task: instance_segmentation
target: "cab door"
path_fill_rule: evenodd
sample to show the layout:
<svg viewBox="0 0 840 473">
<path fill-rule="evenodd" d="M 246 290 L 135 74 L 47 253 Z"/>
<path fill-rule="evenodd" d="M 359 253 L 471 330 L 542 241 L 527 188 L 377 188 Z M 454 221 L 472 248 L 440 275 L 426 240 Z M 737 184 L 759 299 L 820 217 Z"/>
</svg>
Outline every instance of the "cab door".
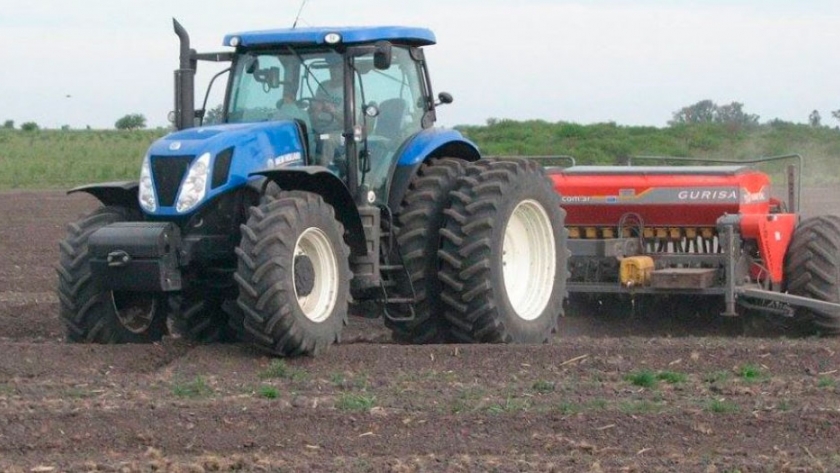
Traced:
<svg viewBox="0 0 840 473">
<path fill-rule="evenodd" d="M 367 155 L 367 159 L 360 159 L 360 183 L 375 191 L 377 202 L 385 203 L 387 199 L 385 188 L 390 170 L 395 163 L 396 152 L 405 141 L 423 128 L 423 117 L 428 107 L 423 91 L 424 87 L 421 65 L 413 59 L 409 47 L 394 46 L 392 50 L 392 60 L 389 69 L 375 69 L 372 56 L 355 59 L 354 69 L 356 77 L 355 95 L 356 115 L 361 120 L 359 124 L 366 136 L 367 154 L 362 147 L 362 153 Z"/>
</svg>

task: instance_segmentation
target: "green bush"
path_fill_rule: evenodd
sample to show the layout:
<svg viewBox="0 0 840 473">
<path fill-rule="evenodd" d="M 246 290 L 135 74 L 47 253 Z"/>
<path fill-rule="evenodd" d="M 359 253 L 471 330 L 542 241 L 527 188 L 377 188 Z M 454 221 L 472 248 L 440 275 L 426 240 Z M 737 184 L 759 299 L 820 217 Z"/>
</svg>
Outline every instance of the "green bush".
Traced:
<svg viewBox="0 0 840 473">
<path fill-rule="evenodd" d="M 142 129 L 146 127 L 146 119 L 144 115 L 140 114 L 129 114 L 122 117 L 115 122 L 115 128 L 118 130 L 135 130 Z"/>
<path fill-rule="evenodd" d="M 269 385 L 261 385 L 258 390 L 258 396 L 268 399 L 276 399 L 279 397 L 280 393 L 279 389 L 273 386 Z"/>
<path fill-rule="evenodd" d="M 656 386 L 657 382 L 657 377 L 655 373 L 651 371 L 647 370 L 637 371 L 626 376 L 625 379 L 630 382 L 635 386 L 652 388 Z"/>
<path fill-rule="evenodd" d="M 662 380 L 670 384 L 679 384 L 685 382 L 687 378 L 687 375 L 683 373 L 670 371 L 662 371 L 657 374 L 657 379 Z"/>
<path fill-rule="evenodd" d="M 336 403 L 336 408 L 345 411 L 370 411 L 375 405 L 375 396 L 358 393 L 345 393 L 339 397 Z"/>
<path fill-rule="evenodd" d="M 199 375 L 190 381 L 177 383 L 172 386 L 172 391 L 175 396 L 182 398 L 197 398 L 208 397 L 213 393 L 213 389 L 209 386 L 204 378 Z"/>
</svg>

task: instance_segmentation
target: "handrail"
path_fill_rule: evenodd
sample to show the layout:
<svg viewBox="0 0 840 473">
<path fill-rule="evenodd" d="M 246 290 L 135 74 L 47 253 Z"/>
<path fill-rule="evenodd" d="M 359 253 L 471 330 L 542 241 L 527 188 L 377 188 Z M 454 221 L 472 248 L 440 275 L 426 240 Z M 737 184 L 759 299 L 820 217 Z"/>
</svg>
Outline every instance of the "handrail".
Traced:
<svg viewBox="0 0 840 473">
<path fill-rule="evenodd" d="M 572 167 L 576 165 L 576 161 L 574 157 L 570 155 L 510 155 L 506 156 L 500 155 L 496 155 L 494 156 L 486 156 L 486 158 L 496 159 L 503 158 L 533 159 L 536 160 L 566 160 L 570 162 Z"/>
</svg>

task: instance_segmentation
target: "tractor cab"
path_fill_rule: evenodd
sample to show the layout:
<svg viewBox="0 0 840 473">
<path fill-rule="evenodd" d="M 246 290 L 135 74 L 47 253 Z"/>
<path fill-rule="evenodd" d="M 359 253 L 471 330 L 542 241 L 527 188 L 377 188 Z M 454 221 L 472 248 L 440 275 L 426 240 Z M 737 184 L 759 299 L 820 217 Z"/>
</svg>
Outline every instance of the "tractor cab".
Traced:
<svg viewBox="0 0 840 473">
<path fill-rule="evenodd" d="M 297 127 L 300 137 L 300 150 L 267 160 L 271 167 L 298 166 L 320 166 L 326 168 L 345 183 L 352 194 L 369 203 L 383 205 L 388 203 L 388 181 L 395 169 L 401 148 L 413 136 L 433 126 L 435 119 L 434 102 L 421 46 L 434 44 L 435 38 L 431 31 L 421 28 L 392 27 L 283 29 L 227 35 L 223 44 L 236 48 L 233 53 L 223 55 L 231 64 L 222 120 L 226 124 L 290 121 Z M 451 101 L 449 94 L 442 94 L 442 103 Z"/>
</svg>

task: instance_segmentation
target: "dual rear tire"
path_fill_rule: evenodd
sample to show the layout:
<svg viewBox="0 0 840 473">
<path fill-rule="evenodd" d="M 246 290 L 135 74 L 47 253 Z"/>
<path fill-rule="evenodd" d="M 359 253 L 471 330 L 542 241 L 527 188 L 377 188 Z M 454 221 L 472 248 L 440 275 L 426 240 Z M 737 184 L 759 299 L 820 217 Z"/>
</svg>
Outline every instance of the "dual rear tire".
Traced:
<svg viewBox="0 0 840 473">
<path fill-rule="evenodd" d="M 410 185 L 400 209 L 398 217 L 397 245 L 400 258 L 405 267 L 406 277 L 396 280 L 395 294 L 399 297 L 415 299 L 412 307 L 414 318 L 410 320 L 408 306 L 398 306 L 392 311 L 400 318 L 396 320 L 385 318 L 385 324 L 392 330 L 392 337 L 399 342 L 416 344 L 443 343 L 451 339 L 449 325 L 443 316 L 444 308 L 440 295 L 442 288 L 439 276 L 440 267 L 437 253 L 441 247 L 440 231 L 446 222 L 444 212 L 451 204 L 450 193 L 458 188 L 460 178 L 465 172 L 465 162 L 457 159 L 444 158 L 432 160 L 421 166 Z"/>
<path fill-rule="evenodd" d="M 444 313 L 454 340 L 470 343 L 546 343 L 556 330 L 566 294 L 567 260 L 565 214 L 560 205 L 560 200 L 540 166 L 531 161 L 511 159 L 474 163 L 459 180 L 458 188 L 452 192 L 452 205 L 445 211 L 446 223 L 441 231 L 442 243 L 438 253 L 441 265 L 439 278 L 443 281 L 441 298 L 445 306 Z"/>
<path fill-rule="evenodd" d="M 556 329 L 565 293 L 567 253 L 563 211 L 558 197 L 540 166 L 528 160 L 484 160 L 468 163 L 452 159 L 440 159 L 423 166 L 410 186 L 399 216 L 398 244 L 410 279 L 398 285 L 398 293 L 404 297 L 415 294 L 414 321 L 386 321 L 396 340 L 414 343 L 434 343 L 448 341 L 467 343 L 493 342 L 540 343 L 547 342 Z"/>
</svg>

